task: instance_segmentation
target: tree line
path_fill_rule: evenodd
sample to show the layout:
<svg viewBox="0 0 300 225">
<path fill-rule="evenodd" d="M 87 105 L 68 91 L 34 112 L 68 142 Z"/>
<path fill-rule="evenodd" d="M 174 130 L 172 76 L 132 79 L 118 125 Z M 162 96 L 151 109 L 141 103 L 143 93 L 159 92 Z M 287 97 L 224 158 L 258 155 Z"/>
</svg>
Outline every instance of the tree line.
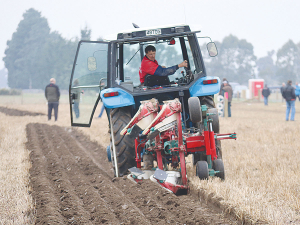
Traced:
<svg viewBox="0 0 300 225">
<path fill-rule="evenodd" d="M 211 58 L 204 51 L 205 45 L 201 47 L 204 53 L 204 59 L 208 76 L 209 75 L 219 76 L 221 78 L 226 78 L 232 82 L 237 82 L 241 84 L 247 85 L 250 78 L 260 78 L 264 79 L 266 84 L 273 85 L 279 85 L 287 80 L 300 81 L 300 43 L 296 44 L 291 40 L 289 40 L 276 52 L 273 50 L 267 53 L 267 56 L 258 58 L 254 55 L 253 45 L 244 39 L 238 39 L 235 35 L 230 35 L 225 37 L 222 42 L 216 42 L 218 50 L 218 56 Z"/>
<path fill-rule="evenodd" d="M 7 41 L 7 46 L 3 60 L 8 71 L 8 85 L 10 88 L 29 89 L 43 89 L 48 84 L 51 77 L 54 77 L 59 85 L 63 89 L 67 89 L 69 84 L 71 72 L 79 38 L 75 36 L 74 40 L 68 40 L 64 38 L 56 31 L 50 33 L 50 28 L 47 19 L 41 16 L 41 13 L 32 8 L 23 13 L 23 18 L 18 25 L 16 32 L 13 33 L 11 40 Z M 91 32 L 86 26 L 81 32 L 81 39 L 86 40 L 90 39 Z"/>
<path fill-rule="evenodd" d="M 57 31 L 51 32 L 46 18 L 42 17 L 40 12 L 32 8 L 23 13 L 23 18 L 18 25 L 16 32 L 13 33 L 12 39 L 7 41 L 7 46 L 3 60 L 8 71 L 8 84 L 10 88 L 29 89 L 42 89 L 48 84 L 51 77 L 56 78 L 57 82 L 62 89 L 68 89 L 70 76 L 77 47 L 79 40 L 90 40 L 91 36 L 91 30 L 86 27 L 81 30 L 81 38 L 76 37 L 72 40 L 65 39 Z M 254 54 L 253 45 L 244 39 L 239 39 L 233 35 L 229 35 L 220 42 L 216 41 L 218 52 L 218 56 L 213 58 L 208 57 L 205 49 L 205 45 L 201 46 L 204 58 L 206 69 L 208 75 L 217 76 L 221 78 L 226 78 L 231 82 L 236 82 L 247 85 L 248 79 L 255 78 L 263 78 L 270 85 L 278 85 L 288 79 L 295 81 L 300 81 L 300 43 L 296 44 L 291 40 L 284 44 L 277 52 L 273 51 L 268 52 L 267 56 L 258 59 Z"/>
</svg>

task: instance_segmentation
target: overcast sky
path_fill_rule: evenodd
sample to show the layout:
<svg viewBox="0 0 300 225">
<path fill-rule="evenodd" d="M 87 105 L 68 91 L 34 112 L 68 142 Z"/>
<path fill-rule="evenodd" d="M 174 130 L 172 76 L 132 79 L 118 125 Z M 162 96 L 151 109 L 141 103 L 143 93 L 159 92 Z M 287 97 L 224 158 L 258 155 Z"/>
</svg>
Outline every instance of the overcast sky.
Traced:
<svg viewBox="0 0 300 225">
<path fill-rule="evenodd" d="M 51 31 L 57 31 L 64 37 L 69 39 L 80 36 L 80 29 L 82 29 L 87 25 L 92 31 L 92 39 L 96 39 L 99 37 L 105 37 L 123 30 L 133 29 L 132 22 L 136 23 L 141 27 L 150 27 L 171 24 L 178 24 L 185 23 L 190 25 L 195 30 L 201 29 L 203 35 L 208 35 L 214 40 L 221 41 L 227 35 L 232 34 L 253 44 L 254 48 L 254 52 L 257 57 L 265 56 L 269 50 L 277 50 L 290 39 L 296 43 L 300 42 L 300 0 L 150 0 L 86 0 L 82 1 L 76 0 L 0 0 L 0 69 L 4 67 L 3 59 L 7 40 L 11 40 L 12 34 L 15 32 L 24 12 L 30 8 L 40 11 L 43 17 L 47 18 Z"/>
</svg>

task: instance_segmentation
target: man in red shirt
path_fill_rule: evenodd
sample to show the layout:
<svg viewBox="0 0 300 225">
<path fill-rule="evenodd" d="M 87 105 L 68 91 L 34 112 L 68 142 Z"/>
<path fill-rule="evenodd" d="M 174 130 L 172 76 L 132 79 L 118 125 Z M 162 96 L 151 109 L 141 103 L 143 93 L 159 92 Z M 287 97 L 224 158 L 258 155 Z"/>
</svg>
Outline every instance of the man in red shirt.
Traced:
<svg viewBox="0 0 300 225">
<path fill-rule="evenodd" d="M 146 54 L 143 59 L 141 63 L 141 66 L 139 71 L 140 81 L 143 86 L 145 79 L 146 75 L 166 76 L 174 74 L 178 68 L 182 67 L 187 67 L 188 64 L 186 59 L 180 64 L 170 67 L 166 68 L 162 66 L 158 65 L 158 63 L 155 59 L 156 50 L 154 46 L 150 45 L 148 45 L 145 49 Z"/>
</svg>

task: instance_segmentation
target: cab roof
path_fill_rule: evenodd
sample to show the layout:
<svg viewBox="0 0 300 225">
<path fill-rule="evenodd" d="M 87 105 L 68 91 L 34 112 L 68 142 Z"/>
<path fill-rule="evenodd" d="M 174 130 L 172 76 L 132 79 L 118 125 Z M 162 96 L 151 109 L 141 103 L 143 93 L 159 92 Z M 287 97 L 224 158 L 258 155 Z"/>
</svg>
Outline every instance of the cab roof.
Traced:
<svg viewBox="0 0 300 225">
<path fill-rule="evenodd" d="M 176 25 L 171 25 L 156 27 L 141 28 L 137 28 L 130 30 L 124 31 L 120 33 L 118 33 L 117 38 L 118 40 L 123 39 L 141 38 L 145 37 L 158 36 L 163 35 L 161 36 L 169 35 L 167 36 L 178 33 L 183 33 L 187 32 L 190 33 L 191 31 L 189 26 L 185 24 L 178 24 Z"/>
</svg>

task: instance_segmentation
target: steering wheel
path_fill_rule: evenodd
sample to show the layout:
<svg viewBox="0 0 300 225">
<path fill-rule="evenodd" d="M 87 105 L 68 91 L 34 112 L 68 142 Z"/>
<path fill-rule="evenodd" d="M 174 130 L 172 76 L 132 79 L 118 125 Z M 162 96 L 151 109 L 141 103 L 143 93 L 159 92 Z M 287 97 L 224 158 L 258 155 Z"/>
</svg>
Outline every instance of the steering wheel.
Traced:
<svg viewBox="0 0 300 225">
<path fill-rule="evenodd" d="M 190 70 L 188 69 L 190 68 L 185 67 L 184 68 L 186 72 L 186 77 L 187 83 L 189 83 L 193 81 L 194 79 L 194 75 L 192 71 Z"/>
</svg>

